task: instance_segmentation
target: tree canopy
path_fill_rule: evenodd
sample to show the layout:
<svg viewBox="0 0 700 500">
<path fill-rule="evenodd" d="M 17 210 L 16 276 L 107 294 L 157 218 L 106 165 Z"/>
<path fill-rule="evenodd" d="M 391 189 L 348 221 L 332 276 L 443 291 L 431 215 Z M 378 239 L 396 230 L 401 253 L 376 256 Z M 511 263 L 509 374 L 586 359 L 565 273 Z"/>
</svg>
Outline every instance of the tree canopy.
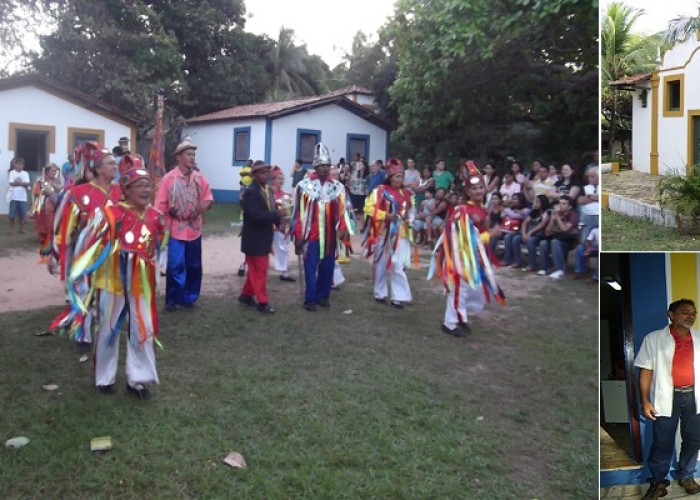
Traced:
<svg viewBox="0 0 700 500">
<path fill-rule="evenodd" d="M 416 156 L 425 162 L 441 156 L 454 161 L 463 155 L 483 159 L 547 157 L 553 161 L 572 161 L 597 147 L 598 93 L 597 0 L 397 0 L 394 17 L 385 24 L 376 43 L 359 31 L 344 63 L 330 70 L 323 60 L 295 42 L 294 31 L 282 28 L 277 40 L 245 32 L 245 6 L 243 0 L 100 0 L 30 1 L 0 0 L 0 5 L 42 11 L 56 29 L 41 37 L 41 51 L 31 55 L 33 69 L 142 117 L 145 131 L 153 117 L 152 99 L 156 89 L 164 89 L 167 100 L 166 118 L 187 117 L 243 104 L 318 94 L 347 85 L 360 85 L 375 91 L 381 115 L 393 125 L 391 154 Z M 17 37 L 0 29 L 0 39 L 12 41 Z M 0 18 L 0 28 L 7 25 L 10 13 Z"/>
<path fill-rule="evenodd" d="M 488 158 L 529 157 L 537 151 L 556 161 L 569 161 L 597 148 L 598 67 L 597 40 L 597 0 L 437 0 L 430 2 L 415 0 L 400 0 L 389 30 L 398 63 L 398 76 L 389 92 L 398 114 L 398 126 L 392 142 L 400 152 L 421 150 L 427 156 L 467 155 Z"/>
</svg>

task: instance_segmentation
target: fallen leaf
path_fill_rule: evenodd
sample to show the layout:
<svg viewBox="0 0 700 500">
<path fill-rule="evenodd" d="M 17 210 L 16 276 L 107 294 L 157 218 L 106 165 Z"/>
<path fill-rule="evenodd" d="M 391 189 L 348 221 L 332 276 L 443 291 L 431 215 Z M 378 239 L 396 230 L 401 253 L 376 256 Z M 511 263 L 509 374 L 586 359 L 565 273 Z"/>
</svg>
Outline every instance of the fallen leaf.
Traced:
<svg viewBox="0 0 700 500">
<path fill-rule="evenodd" d="M 350 309 L 343 311 L 343 314 L 348 315 L 350 315 L 354 312 Z"/>
<path fill-rule="evenodd" d="M 245 460 L 241 454 L 237 452 L 231 452 L 225 457 L 224 462 L 232 467 L 245 469 L 247 466 Z"/>
<path fill-rule="evenodd" d="M 86 354 L 85 354 L 81 356 L 78 361 L 81 363 L 86 362 L 89 358 L 90 357 Z"/>
<path fill-rule="evenodd" d="M 48 385 L 44 385 L 41 387 L 47 391 L 53 391 L 57 389 L 58 389 L 59 386 L 54 384 L 46 384 Z"/>
<path fill-rule="evenodd" d="M 29 443 L 29 439 L 26 437 L 22 436 L 18 436 L 7 440 L 5 444 L 6 448 L 16 448 L 14 449 L 20 448 L 24 446 Z"/>
</svg>

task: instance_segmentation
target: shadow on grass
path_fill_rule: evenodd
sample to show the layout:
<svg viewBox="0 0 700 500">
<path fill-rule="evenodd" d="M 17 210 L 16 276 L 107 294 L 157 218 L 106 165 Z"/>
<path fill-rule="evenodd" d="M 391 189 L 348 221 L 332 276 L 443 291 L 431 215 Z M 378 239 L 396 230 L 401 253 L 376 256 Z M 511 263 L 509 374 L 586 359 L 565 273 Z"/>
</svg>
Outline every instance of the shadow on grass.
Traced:
<svg viewBox="0 0 700 500">
<path fill-rule="evenodd" d="M 157 354 L 161 385 L 153 389 L 153 398 L 143 404 L 125 394 L 121 363 L 116 396 L 102 396 L 91 386 L 91 363 L 78 363 L 79 354 L 64 337 L 35 337 L 33 333 L 43 330 L 58 308 L 0 315 L 4 329 L 0 342 L 0 428 L 6 438 L 24 434 L 32 440 L 25 448 L 0 452 L 0 482 L 7 497 L 294 497 L 595 498 L 597 494 L 597 331 L 597 289 L 582 282 L 556 281 L 509 270 L 499 271 L 510 302 L 505 306 L 492 305 L 473 321 L 473 334 L 460 340 L 440 333 L 445 298 L 425 281 L 423 272 L 409 271 L 415 302 L 401 311 L 375 303 L 371 296 L 369 264 L 356 259 L 344 267 L 348 283 L 332 295 L 332 309 L 308 313 L 301 308 L 295 285 L 270 284 L 277 314 L 269 318 L 236 303 L 235 297 L 207 296 L 193 310 L 161 315 L 161 338 L 166 348 Z M 233 470 L 221 462 L 229 451 L 242 452 L 248 464 L 247 470 Z M 89 452 L 90 438 L 111 435 L 114 449 L 101 453 Z M 46 392 L 42 384 L 59 384 L 58 391 Z"/>
</svg>

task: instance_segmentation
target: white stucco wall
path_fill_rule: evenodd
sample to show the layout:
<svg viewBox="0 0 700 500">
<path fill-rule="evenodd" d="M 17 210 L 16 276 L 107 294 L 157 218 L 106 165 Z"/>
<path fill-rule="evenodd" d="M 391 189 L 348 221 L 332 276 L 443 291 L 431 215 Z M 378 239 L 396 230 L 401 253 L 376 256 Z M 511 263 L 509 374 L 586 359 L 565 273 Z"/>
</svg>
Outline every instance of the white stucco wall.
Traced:
<svg viewBox="0 0 700 500">
<path fill-rule="evenodd" d="M 672 170 L 684 172 L 686 165 L 692 161 L 688 154 L 688 132 L 690 112 L 700 112 L 700 54 L 698 50 L 700 44 L 694 36 L 685 42 L 677 45 L 663 55 L 663 63 L 659 72 L 659 104 L 658 114 L 659 118 L 658 135 L 659 157 L 659 173 L 663 174 Z M 683 93 L 683 115 L 675 117 L 663 117 L 663 111 L 665 96 L 664 78 L 682 74 L 684 78 Z"/>
<path fill-rule="evenodd" d="M 330 149 L 332 162 L 337 163 L 340 157 L 346 157 L 347 134 L 369 135 L 369 159 L 387 159 L 387 132 L 377 126 L 339 106 L 332 104 L 296 113 L 272 120 L 270 130 L 271 134 L 270 141 L 271 147 L 268 162 L 273 165 L 279 165 L 286 174 L 285 189 L 291 189 L 291 180 L 288 174 L 297 156 L 298 129 L 320 131 L 320 141 Z M 266 119 L 255 119 L 190 125 L 183 128 L 183 137 L 188 135 L 197 147 L 197 163 L 210 182 L 213 190 L 238 190 L 239 174 L 240 167 L 232 167 L 233 143 L 233 129 L 240 127 L 251 127 L 251 158 L 265 160 L 266 130 Z"/>
<path fill-rule="evenodd" d="M 33 86 L 28 86 L 0 91 L 0 115 L 3 119 L 0 123 L 0 171 L 4 173 L 0 174 L 0 214 L 7 214 L 9 209 L 4 196 L 8 186 L 7 172 L 12 159 L 15 155 L 14 144 L 10 144 L 9 123 L 16 123 L 55 127 L 55 151 L 49 151 L 49 161 L 61 165 L 66 161 L 67 155 L 72 149 L 68 135 L 68 128 L 104 130 L 105 145 L 110 149 L 118 143 L 118 139 L 123 136 L 132 137 L 132 127 L 94 112 Z"/>
<path fill-rule="evenodd" d="M 198 165 L 210 183 L 213 190 L 238 190 L 240 166 L 233 166 L 233 137 L 234 129 L 242 127 L 251 127 L 250 157 L 256 160 L 264 158 L 265 140 L 265 118 L 259 119 L 235 122 L 220 122 L 190 125 L 183 129 L 182 137 L 189 136 L 192 142 L 197 146 L 196 159 Z"/>
</svg>

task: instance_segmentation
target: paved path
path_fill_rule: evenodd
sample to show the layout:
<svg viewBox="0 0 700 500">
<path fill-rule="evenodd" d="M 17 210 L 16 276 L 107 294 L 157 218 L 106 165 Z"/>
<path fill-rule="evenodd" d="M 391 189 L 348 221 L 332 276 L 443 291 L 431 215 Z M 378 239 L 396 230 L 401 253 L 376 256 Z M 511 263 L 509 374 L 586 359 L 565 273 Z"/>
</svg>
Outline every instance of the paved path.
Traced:
<svg viewBox="0 0 700 500">
<path fill-rule="evenodd" d="M 617 174 L 611 173 L 605 173 L 602 175 L 601 184 L 605 192 L 611 193 L 652 205 L 658 205 L 657 194 L 657 186 L 662 176 L 656 176 L 632 170 L 625 170 Z"/>
</svg>

